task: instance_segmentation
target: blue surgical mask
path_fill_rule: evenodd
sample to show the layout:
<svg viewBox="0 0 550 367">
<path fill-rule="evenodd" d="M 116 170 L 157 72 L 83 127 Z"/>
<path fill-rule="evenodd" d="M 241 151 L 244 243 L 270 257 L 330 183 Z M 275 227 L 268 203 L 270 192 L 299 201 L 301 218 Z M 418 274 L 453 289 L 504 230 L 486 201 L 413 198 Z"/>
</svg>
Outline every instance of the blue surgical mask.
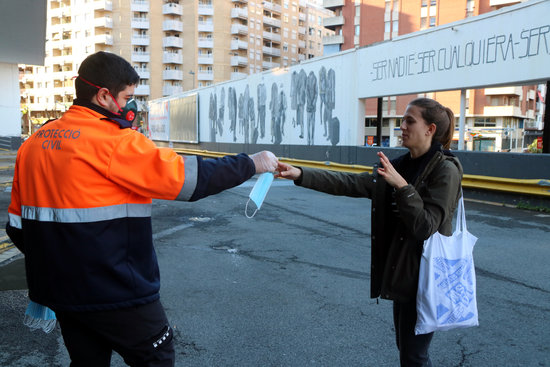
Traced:
<svg viewBox="0 0 550 367">
<path fill-rule="evenodd" d="M 265 172 L 259 176 L 254 186 L 249 195 L 249 199 L 247 202 L 245 209 L 245 214 L 248 218 L 252 218 L 260 208 L 271 185 L 274 179 L 274 174 L 271 172 Z M 250 200 L 252 200 L 256 207 L 256 209 L 250 217 L 247 210 Z"/>
</svg>

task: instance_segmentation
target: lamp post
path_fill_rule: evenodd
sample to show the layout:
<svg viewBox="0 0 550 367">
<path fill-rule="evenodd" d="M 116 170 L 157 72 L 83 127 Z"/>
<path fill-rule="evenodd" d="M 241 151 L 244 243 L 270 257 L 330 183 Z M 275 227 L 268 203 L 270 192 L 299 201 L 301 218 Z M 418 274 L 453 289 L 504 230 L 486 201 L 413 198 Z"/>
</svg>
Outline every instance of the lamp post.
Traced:
<svg viewBox="0 0 550 367">
<path fill-rule="evenodd" d="M 195 73 L 192 69 L 191 71 L 190 69 L 189 74 L 192 75 L 193 81 L 193 89 L 195 89 Z"/>
</svg>

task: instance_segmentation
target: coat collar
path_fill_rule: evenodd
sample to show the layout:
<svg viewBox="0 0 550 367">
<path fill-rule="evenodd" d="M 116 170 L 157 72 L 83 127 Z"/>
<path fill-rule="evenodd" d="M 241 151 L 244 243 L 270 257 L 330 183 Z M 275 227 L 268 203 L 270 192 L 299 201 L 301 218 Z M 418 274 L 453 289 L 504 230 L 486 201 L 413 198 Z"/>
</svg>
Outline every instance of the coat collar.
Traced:
<svg viewBox="0 0 550 367">
<path fill-rule="evenodd" d="M 128 128 L 132 127 L 132 123 L 111 112 L 111 111 L 105 109 L 95 104 L 85 100 L 76 99 L 73 101 L 73 105 L 85 107 L 94 111 L 106 117 L 100 119 L 116 123 L 122 129 Z"/>
</svg>

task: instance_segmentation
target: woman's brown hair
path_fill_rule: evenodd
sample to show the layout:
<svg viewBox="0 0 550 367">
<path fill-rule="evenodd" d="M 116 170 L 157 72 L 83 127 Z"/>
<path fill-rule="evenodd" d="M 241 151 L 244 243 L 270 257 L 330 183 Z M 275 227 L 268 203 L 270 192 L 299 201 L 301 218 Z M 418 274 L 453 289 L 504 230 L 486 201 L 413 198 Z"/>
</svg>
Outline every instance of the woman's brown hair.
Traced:
<svg viewBox="0 0 550 367">
<path fill-rule="evenodd" d="M 436 131 L 433 139 L 441 143 L 444 149 L 449 149 L 454 132 L 455 121 L 454 114 L 451 109 L 442 105 L 433 99 L 420 97 L 413 100 L 408 104 L 419 107 L 422 109 L 421 113 L 422 117 L 428 125 L 432 123 L 436 125 Z"/>
</svg>

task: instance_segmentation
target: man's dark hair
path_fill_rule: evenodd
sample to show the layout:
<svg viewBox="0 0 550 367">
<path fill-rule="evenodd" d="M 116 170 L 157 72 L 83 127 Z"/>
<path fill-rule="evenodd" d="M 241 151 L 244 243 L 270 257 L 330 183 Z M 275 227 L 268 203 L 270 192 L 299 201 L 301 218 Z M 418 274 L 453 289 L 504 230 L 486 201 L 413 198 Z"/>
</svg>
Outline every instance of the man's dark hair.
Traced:
<svg viewBox="0 0 550 367">
<path fill-rule="evenodd" d="M 93 96 L 97 94 L 98 88 L 90 84 L 103 88 L 107 88 L 115 99 L 120 91 L 124 90 L 127 86 L 139 83 L 139 76 L 131 64 L 121 57 L 111 53 L 100 51 L 87 57 L 82 63 L 78 71 L 79 76 L 75 80 L 76 97 L 79 99 L 90 101 Z"/>
</svg>

